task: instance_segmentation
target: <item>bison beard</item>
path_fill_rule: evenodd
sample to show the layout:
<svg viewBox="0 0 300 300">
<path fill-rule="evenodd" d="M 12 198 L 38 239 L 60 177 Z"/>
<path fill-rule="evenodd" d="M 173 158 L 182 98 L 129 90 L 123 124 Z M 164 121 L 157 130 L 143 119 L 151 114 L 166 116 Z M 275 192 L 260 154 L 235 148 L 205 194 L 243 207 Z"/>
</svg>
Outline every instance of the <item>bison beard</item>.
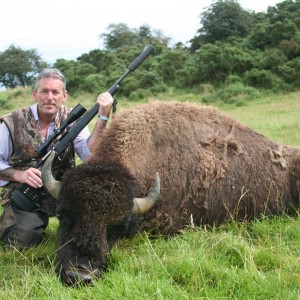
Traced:
<svg viewBox="0 0 300 300">
<path fill-rule="evenodd" d="M 286 146 L 272 141 L 235 121 L 235 120 L 213 108 L 195 104 L 154 102 L 130 109 L 118 114 L 107 129 L 98 137 L 99 143 L 88 161 L 65 174 L 59 198 L 60 227 L 58 236 L 57 269 L 63 281 L 68 284 L 74 284 L 80 279 L 87 283 L 91 282 L 93 276 L 98 276 L 107 268 L 108 254 L 118 239 L 132 234 L 138 230 L 149 230 L 169 235 L 175 233 L 189 225 L 191 218 L 196 226 L 207 224 L 211 225 L 232 220 L 249 220 L 255 217 L 290 212 L 299 205 L 299 161 L 300 149 Z M 152 184 L 155 172 L 159 172 L 161 183 L 160 199 L 153 208 L 142 216 L 137 216 L 133 209 L 133 199 L 147 194 Z"/>
</svg>

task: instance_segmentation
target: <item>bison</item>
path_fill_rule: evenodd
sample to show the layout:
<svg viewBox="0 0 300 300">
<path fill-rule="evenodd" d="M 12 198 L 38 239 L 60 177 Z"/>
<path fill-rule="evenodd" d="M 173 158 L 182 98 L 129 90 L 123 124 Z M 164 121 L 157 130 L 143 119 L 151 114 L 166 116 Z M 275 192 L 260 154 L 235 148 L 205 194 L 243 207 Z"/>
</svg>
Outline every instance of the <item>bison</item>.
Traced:
<svg viewBox="0 0 300 300">
<path fill-rule="evenodd" d="M 299 206 L 300 149 L 283 145 L 273 141 L 241 124 L 229 116 L 212 107 L 197 104 L 156 101 L 119 112 L 98 139 L 98 144 L 88 161 L 70 170 L 65 174 L 62 183 L 58 183 L 49 171 L 52 161 L 51 156 L 43 168 L 44 187 L 54 195 L 59 193 L 58 215 L 60 222 L 58 233 L 57 270 L 63 282 L 72 285 L 81 280 L 87 283 L 92 281 L 93 276 L 98 277 L 107 268 L 109 251 L 119 239 L 133 234 L 140 230 L 145 230 L 170 236 L 192 223 L 197 226 L 218 224 L 230 220 L 248 220 L 265 215 L 272 215 L 284 212 L 291 213 Z"/>
</svg>

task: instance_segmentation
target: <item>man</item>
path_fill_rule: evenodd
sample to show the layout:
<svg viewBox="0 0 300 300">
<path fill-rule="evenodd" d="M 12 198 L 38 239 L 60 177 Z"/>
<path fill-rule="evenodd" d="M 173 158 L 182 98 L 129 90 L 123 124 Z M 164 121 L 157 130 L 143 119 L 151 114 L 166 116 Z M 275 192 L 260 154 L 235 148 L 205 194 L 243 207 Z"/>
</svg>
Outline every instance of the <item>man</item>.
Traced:
<svg viewBox="0 0 300 300">
<path fill-rule="evenodd" d="M 18 110 L 0 118 L 0 181 L 3 212 L 0 221 L 0 240 L 6 244 L 22 248 L 39 244 L 43 239 L 50 215 L 55 215 L 55 201 L 45 191 L 42 187 L 41 171 L 35 166 L 41 157 L 37 157 L 35 149 L 49 137 L 53 132 L 69 115 L 71 110 L 64 105 L 68 98 L 65 78 L 59 70 L 52 68 L 46 68 L 38 76 L 32 94 L 35 104 Z M 99 105 L 98 118 L 91 136 L 87 127 L 83 129 L 59 158 L 55 171 L 58 178 L 68 169 L 75 165 L 74 160 L 75 152 L 84 162 L 90 154 L 96 141 L 96 132 L 103 130 L 108 119 L 113 101 L 112 96 L 107 92 L 99 95 L 96 101 Z M 38 205 L 28 211 L 22 209 L 11 199 L 12 193 L 25 183 L 39 192 Z"/>
</svg>

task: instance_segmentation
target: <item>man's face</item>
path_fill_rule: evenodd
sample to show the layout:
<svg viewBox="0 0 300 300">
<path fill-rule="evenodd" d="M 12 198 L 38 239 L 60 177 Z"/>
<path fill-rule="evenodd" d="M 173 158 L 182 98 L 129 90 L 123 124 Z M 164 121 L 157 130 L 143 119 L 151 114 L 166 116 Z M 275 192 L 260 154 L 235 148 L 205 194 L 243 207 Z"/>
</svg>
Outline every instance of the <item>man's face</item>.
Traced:
<svg viewBox="0 0 300 300">
<path fill-rule="evenodd" d="M 32 94 L 35 101 L 38 105 L 38 112 L 40 117 L 52 118 L 54 119 L 57 113 L 60 106 L 66 101 L 68 97 L 68 93 L 63 88 L 63 83 L 61 80 L 52 78 L 43 78 L 39 83 L 37 90 L 33 90 Z"/>
</svg>

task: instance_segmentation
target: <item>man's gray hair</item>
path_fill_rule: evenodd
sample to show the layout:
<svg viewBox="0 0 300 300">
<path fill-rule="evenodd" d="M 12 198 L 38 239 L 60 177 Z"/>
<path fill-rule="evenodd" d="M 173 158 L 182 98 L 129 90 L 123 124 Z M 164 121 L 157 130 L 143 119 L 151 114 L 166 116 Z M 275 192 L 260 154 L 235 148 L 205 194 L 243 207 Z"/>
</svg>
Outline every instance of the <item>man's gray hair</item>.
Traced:
<svg viewBox="0 0 300 300">
<path fill-rule="evenodd" d="M 65 92 L 66 90 L 66 80 L 64 76 L 58 69 L 54 68 L 44 68 L 39 74 L 36 79 L 34 87 L 34 88 L 36 91 L 38 87 L 41 80 L 41 79 L 46 78 L 52 78 L 61 80 L 63 83 L 63 88 Z"/>
</svg>

